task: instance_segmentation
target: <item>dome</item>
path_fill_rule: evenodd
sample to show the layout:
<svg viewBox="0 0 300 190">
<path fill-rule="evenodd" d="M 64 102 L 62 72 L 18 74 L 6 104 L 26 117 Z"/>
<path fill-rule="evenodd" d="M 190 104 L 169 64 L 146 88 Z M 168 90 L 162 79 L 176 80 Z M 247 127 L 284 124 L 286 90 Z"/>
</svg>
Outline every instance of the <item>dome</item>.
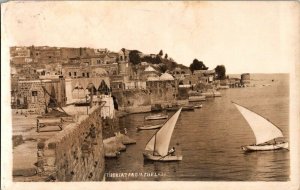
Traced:
<svg viewBox="0 0 300 190">
<path fill-rule="evenodd" d="M 95 68 L 93 71 L 94 76 L 107 76 L 108 75 L 105 69 L 101 68 Z"/>
<path fill-rule="evenodd" d="M 173 76 L 168 73 L 166 73 L 162 74 L 159 78 L 160 80 L 165 81 L 170 80 L 174 80 Z"/>
<path fill-rule="evenodd" d="M 143 71 L 148 72 L 153 72 L 154 71 L 155 72 L 156 71 L 153 67 L 149 66 Z"/>
</svg>

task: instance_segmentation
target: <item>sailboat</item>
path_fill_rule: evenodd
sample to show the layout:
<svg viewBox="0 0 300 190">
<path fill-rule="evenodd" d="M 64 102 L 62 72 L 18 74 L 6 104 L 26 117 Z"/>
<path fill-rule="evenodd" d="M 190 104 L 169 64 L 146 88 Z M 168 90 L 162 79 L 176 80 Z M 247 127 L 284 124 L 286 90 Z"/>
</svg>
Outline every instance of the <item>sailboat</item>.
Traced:
<svg viewBox="0 0 300 190">
<path fill-rule="evenodd" d="M 256 140 L 256 144 L 252 145 L 245 146 L 241 146 L 244 151 L 264 151 L 268 150 L 287 149 L 288 147 L 288 142 L 276 142 L 276 138 L 283 137 L 283 134 L 281 130 L 274 124 L 267 119 L 260 115 L 236 103 L 232 102 L 237 108 L 241 113 L 248 123 L 252 130 L 255 136 Z"/>
<path fill-rule="evenodd" d="M 182 160 L 182 156 L 180 155 L 174 155 L 170 152 L 169 147 L 170 142 L 173 131 L 179 116 L 181 112 L 182 108 L 180 108 L 173 116 L 166 121 L 163 125 L 151 138 L 146 145 L 145 150 L 144 154 L 143 152 L 144 159 L 152 160 L 157 161 L 177 161 Z"/>
</svg>

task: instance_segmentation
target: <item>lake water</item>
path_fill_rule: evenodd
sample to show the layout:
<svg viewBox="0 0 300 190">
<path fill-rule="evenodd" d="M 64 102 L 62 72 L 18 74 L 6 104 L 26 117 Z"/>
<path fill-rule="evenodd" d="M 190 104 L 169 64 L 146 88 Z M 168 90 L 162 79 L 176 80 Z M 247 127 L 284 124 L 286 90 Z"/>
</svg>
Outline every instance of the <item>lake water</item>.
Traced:
<svg viewBox="0 0 300 190">
<path fill-rule="evenodd" d="M 120 128 L 126 127 L 129 136 L 137 141 L 137 144 L 127 146 L 127 150 L 121 154 L 118 158 L 106 160 L 106 181 L 145 181 L 149 180 L 162 181 L 284 181 L 289 180 L 290 168 L 290 154 L 288 150 L 267 151 L 244 153 L 241 149 L 241 145 L 247 145 L 255 143 L 255 139 L 254 134 L 241 114 L 231 102 L 234 101 L 262 115 L 267 118 L 282 129 L 283 133 L 287 140 L 289 135 L 289 79 L 288 75 L 276 74 L 278 75 L 251 75 L 252 82 L 257 84 L 256 87 L 229 89 L 221 91 L 222 97 L 208 99 L 203 103 L 203 108 L 192 111 L 182 111 L 177 123 L 172 137 L 171 146 L 175 146 L 177 153 L 183 154 L 183 160 L 178 162 L 158 162 L 144 161 L 142 153 L 147 142 L 155 132 L 155 130 L 145 130 L 137 132 L 136 127 L 146 124 L 143 118 L 150 113 L 142 114 L 135 114 L 125 117 L 120 120 Z M 260 84 L 269 84 L 272 86 L 263 86 Z M 170 116 L 176 112 L 167 112 Z"/>
</svg>

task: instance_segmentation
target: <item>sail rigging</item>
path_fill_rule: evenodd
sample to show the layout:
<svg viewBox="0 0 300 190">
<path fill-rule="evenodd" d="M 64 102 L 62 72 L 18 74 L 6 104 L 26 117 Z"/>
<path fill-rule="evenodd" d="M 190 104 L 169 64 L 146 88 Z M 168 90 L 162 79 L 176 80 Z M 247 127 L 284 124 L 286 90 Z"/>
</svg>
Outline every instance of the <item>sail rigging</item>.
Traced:
<svg viewBox="0 0 300 190">
<path fill-rule="evenodd" d="M 179 116 L 182 109 L 181 107 L 170 119 L 166 121 L 163 125 L 152 137 L 147 144 L 145 150 L 149 151 L 153 151 L 153 152 L 158 154 L 161 156 L 166 156 L 168 153 L 169 146 L 171 139 L 172 134 L 177 121 Z"/>
<path fill-rule="evenodd" d="M 254 133 L 254 134 L 256 138 L 256 144 L 261 144 L 279 137 L 283 137 L 283 135 L 280 129 L 272 123 L 265 118 L 254 112 L 244 107 L 233 102 L 233 103 L 241 113 L 248 123 Z"/>
</svg>

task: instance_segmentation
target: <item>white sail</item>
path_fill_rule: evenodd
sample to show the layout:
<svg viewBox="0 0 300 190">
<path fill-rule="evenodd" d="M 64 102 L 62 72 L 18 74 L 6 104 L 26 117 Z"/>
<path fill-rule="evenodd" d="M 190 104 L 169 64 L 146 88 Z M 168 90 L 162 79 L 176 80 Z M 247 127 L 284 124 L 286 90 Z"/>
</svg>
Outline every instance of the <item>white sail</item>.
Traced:
<svg viewBox="0 0 300 190">
<path fill-rule="evenodd" d="M 152 151 L 159 154 L 161 156 L 166 156 L 168 153 L 169 146 L 172 134 L 177 121 L 180 114 L 182 108 L 180 108 L 171 118 L 164 123 L 164 124 L 154 135 L 149 141 L 146 146 L 145 150 Z"/>
<path fill-rule="evenodd" d="M 259 115 L 254 112 L 253 112 L 246 108 L 234 103 L 234 104 L 241 113 L 248 123 L 253 131 L 256 138 L 256 144 L 260 144 L 269 141 L 278 137 L 283 137 L 283 135 L 281 131 L 276 126 L 266 119 Z"/>
</svg>

